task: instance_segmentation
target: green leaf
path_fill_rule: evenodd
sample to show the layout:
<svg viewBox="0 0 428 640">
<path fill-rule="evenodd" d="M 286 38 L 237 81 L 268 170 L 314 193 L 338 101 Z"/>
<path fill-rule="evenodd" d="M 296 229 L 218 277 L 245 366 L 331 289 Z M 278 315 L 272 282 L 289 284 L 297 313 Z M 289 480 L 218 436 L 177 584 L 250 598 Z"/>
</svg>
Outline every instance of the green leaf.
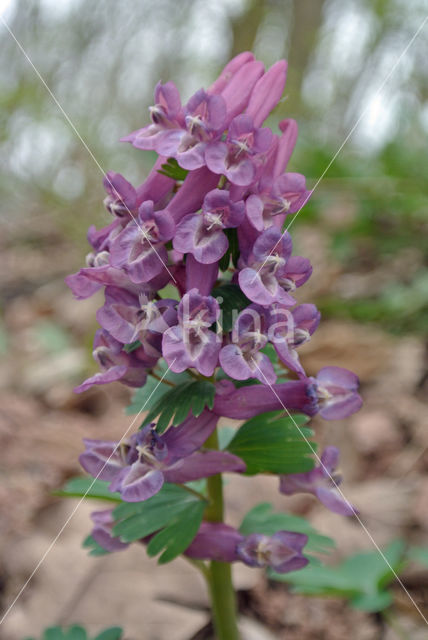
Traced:
<svg viewBox="0 0 428 640">
<path fill-rule="evenodd" d="M 58 626 L 46 628 L 43 634 L 42 640 L 88 640 L 88 636 L 85 629 L 79 625 L 73 625 L 67 629 Z M 123 631 L 121 627 L 109 627 L 98 634 L 93 640 L 118 640 L 122 637 Z M 27 638 L 24 640 L 36 640 L 33 638 Z"/>
<path fill-rule="evenodd" d="M 64 635 L 61 628 L 61 627 L 56 626 L 58 627 L 50 627 L 46 629 L 45 630 L 43 636 L 43 640 L 64 640 Z"/>
<path fill-rule="evenodd" d="M 408 558 L 413 561 L 428 567 L 428 548 L 424 547 L 411 547 L 408 552 Z"/>
<path fill-rule="evenodd" d="M 299 516 L 287 513 L 277 513 L 273 512 L 271 503 L 260 503 L 248 512 L 241 523 L 240 530 L 243 535 L 248 535 L 252 533 L 261 533 L 267 535 L 272 535 L 278 531 L 283 530 L 306 534 L 308 537 L 308 542 L 304 550 L 321 553 L 329 553 L 334 546 L 334 541 L 328 537 L 318 533 L 307 520 Z"/>
<path fill-rule="evenodd" d="M 113 529 L 113 534 L 120 537 L 125 542 L 135 541 L 157 532 L 148 545 L 148 555 L 155 555 L 165 549 L 159 560 L 160 563 L 168 562 L 181 553 L 190 543 L 198 529 L 207 503 L 180 486 L 169 484 L 165 484 L 159 493 L 144 502 L 138 503 L 123 503 L 112 512 L 117 523 Z"/>
<path fill-rule="evenodd" d="M 85 538 L 82 544 L 83 548 L 90 550 L 88 555 L 96 557 L 106 555 L 111 553 L 99 545 L 91 535 L 90 535 Z"/>
<path fill-rule="evenodd" d="M 108 490 L 109 483 L 98 479 L 94 479 L 88 476 L 79 476 L 69 480 L 61 490 L 54 492 L 55 495 L 63 497 L 82 497 L 94 499 L 106 500 L 116 502 L 121 502 L 121 498 L 119 493 L 112 492 Z"/>
<path fill-rule="evenodd" d="M 234 284 L 223 284 L 212 290 L 212 296 L 217 299 L 221 298 L 223 300 L 218 300 L 222 313 L 219 322 L 225 332 L 231 331 L 233 327 L 233 322 L 239 312 L 252 303 L 242 292 L 238 285 Z"/>
<path fill-rule="evenodd" d="M 187 372 L 176 374 L 168 370 L 166 363 L 162 362 L 156 368 L 156 372 L 161 381 L 152 375 L 149 375 L 144 386 L 140 388 L 135 392 L 131 405 L 128 406 L 126 410 L 127 415 L 137 414 L 145 410 L 147 411 L 155 404 L 160 401 L 162 397 L 172 389 L 172 385 L 176 386 L 185 382 L 194 380 Z"/>
<path fill-rule="evenodd" d="M 168 158 L 167 162 L 161 165 L 161 169 L 158 170 L 158 174 L 159 173 L 173 179 L 177 181 L 182 181 L 187 177 L 188 171 L 179 166 L 178 161 L 174 158 Z"/>
<path fill-rule="evenodd" d="M 195 417 L 200 416 L 207 405 L 211 410 L 214 404 L 215 388 L 214 384 L 208 381 L 202 380 L 194 380 L 180 384 L 173 388 L 168 389 L 152 406 L 145 419 L 143 424 L 147 424 L 154 421 L 157 417 L 157 430 L 160 434 L 167 428 L 171 421 L 176 425 L 180 424 L 188 415 L 190 410 Z"/>
<path fill-rule="evenodd" d="M 120 627 L 110 627 L 104 630 L 93 639 L 95 640 L 120 640 L 123 634 L 123 629 Z"/>
<path fill-rule="evenodd" d="M 271 578 L 292 584 L 295 592 L 311 595 L 338 596 L 348 599 L 351 605 L 356 608 L 371 612 L 380 611 L 391 604 L 392 598 L 386 587 L 394 580 L 394 573 L 399 573 L 403 565 L 404 545 L 402 541 L 396 540 L 389 545 L 383 552 L 384 557 L 377 551 L 358 553 L 346 559 L 336 567 L 316 566 L 308 566 L 299 571 L 286 574 L 269 573 Z"/>
<path fill-rule="evenodd" d="M 251 475 L 265 472 L 283 474 L 304 472 L 314 468 L 313 453 L 316 449 L 316 444 L 307 442 L 313 435 L 312 430 L 306 427 L 301 427 L 309 420 L 305 415 L 283 416 L 278 412 L 270 412 L 253 418 L 242 425 L 226 449 L 244 460 L 247 466 L 246 473 Z"/>
<path fill-rule="evenodd" d="M 142 344 L 140 340 L 137 340 L 133 342 L 128 344 L 126 344 L 124 345 L 123 350 L 127 353 L 131 353 L 140 347 Z"/>
<path fill-rule="evenodd" d="M 239 245 L 237 232 L 237 228 L 230 228 L 223 231 L 228 240 L 228 248 L 226 252 L 222 257 L 219 262 L 219 269 L 224 272 L 228 269 L 230 262 L 230 258 L 232 258 L 232 263 L 236 268 L 238 263 L 240 253 L 239 249 Z"/>
<path fill-rule="evenodd" d="M 191 543 L 199 529 L 203 516 L 206 504 L 201 500 L 189 506 L 166 526 L 166 527 L 151 539 L 147 548 L 147 552 L 149 556 L 154 556 L 163 551 L 158 563 L 163 564 L 171 561 L 183 552 Z"/>
<path fill-rule="evenodd" d="M 283 365 L 280 361 L 275 349 L 272 344 L 268 343 L 261 351 L 266 355 L 267 355 L 271 362 L 278 379 L 277 382 L 282 383 L 288 380 L 287 373 L 288 375 L 288 371 Z"/>
<path fill-rule="evenodd" d="M 74 625 L 70 627 L 69 627 L 67 631 L 64 632 L 64 640 L 87 640 L 88 637 L 85 629 L 82 627 L 78 625 Z"/>
</svg>

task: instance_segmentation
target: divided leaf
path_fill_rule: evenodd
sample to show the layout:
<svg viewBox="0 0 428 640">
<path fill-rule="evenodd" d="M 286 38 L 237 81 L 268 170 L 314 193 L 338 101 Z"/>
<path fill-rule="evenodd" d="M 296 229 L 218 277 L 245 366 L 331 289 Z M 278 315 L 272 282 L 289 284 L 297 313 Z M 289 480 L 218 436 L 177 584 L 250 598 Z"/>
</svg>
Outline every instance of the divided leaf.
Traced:
<svg viewBox="0 0 428 640">
<path fill-rule="evenodd" d="M 167 162 L 161 165 L 161 169 L 158 170 L 158 174 L 159 173 L 173 179 L 177 181 L 183 181 L 186 177 L 189 171 L 180 167 L 176 159 L 171 157 L 172 158 L 168 158 Z"/>
<path fill-rule="evenodd" d="M 334 546 L 334 540 L 317 532 L 305 518 L 287 513 L 274 513 L 271 503 L 260 503 L 248 512 L 241 523 L 240 530 L 243 535 L 248 535 L 252 533 L 261 533 L 267 535 L 272 535 L 278 531 L 283 530 L 306 534 L 308 537 L 308 542 L 304 549 L 312 552 L 323 553 L 329 553 Z"/>
<path fill-rule="evenodd" d="M 227 450 L 244 460 L 247 466 L 246 473 L 251 475 L 259 473 L 270 473 L 285 474 L 305 472 L 312 469 L 315 465 L 312 455 L 316 450 L 317 446 L 314 442 L 307 443 L 313 435 L 313 430 L 303 426 L 309 419 L 304 415 L 284 416 L 279 412 L 271 412 L 254 417 L 243 424 L 229 444 Z"/>
<path fill-rule="evenodd" d="M 170 484 L 165 484 L 159 493 L 144 502 L 138 503 L 123 503 L 114 510 L 113 515 L 117 522 L 113 529 L 113 534 L 125 542 L 132 542 L 156 533 L 148 545 L 147 551 L 149 555 L 156 555 L 164 550 L 159 560 L 160 563 L 169 562 L 183 552 L 190 544 L 197 532 L 201 523 L 206 503 L 182 487 Z"/>
<path fill-rule="evenodd" d="M 88 640 L 88 636 L 86 630 L 79 625 L 73 625 L 68 628 L 64 628 L 57 626 L 45 629 L 41 640 Z M 109 627 L 101 632 L 92 639 L 95 640 L 121 640 L 123 633 L 123 629 L 119 627 Z M 24 640 L 34 640 L 34 638 L 27 638 Z"/>
<path fill-rule="evenodd" d="M 194 380 L 189 382 L 185 382 L 173 388 L 168 389 L 154 404 L 151 404 L 151 408 L 145 419 L 143 424 L 147 424 L 154 421 L 157 417 L 157 430 L 160 434 L 167 428 L 171 421 L 177 426 L 186 419 L 190 411 L 196 417 L 200 416 L 205 407 L 212 409 L 214 405 L 215 387 L 210 381 L 202 381 Z"/>
<path fill-rule="evenodd" d="M 95 640 L 120 640 L 123 634 L 123 629 L 119 627 L 111 627 L 106 629 L 99 634 L 93 639 Z"/>
<path fill-rule="evenodd" d="M 109 554 L 110 552 L 99 545 L 92 536 L 93 535 L 89 535 L 83 540 L 82 547 L 88 550 L 89 555 L 92 556 L 97 557 Z"/>
<path fill-rule="evenodd" d="M 219 304 L 222 312 L 221 323 L 224 332 L 228 332 L 232 330 L 234 321 L 238 313 L 251 304 L 251 302 L 244 294 L 238 285 L 229 283 L 218 286 L 212 292 L 212 296 L 217 299 L 221 297 L 222 301 Z"/>
<path fill-rule="evenodd" d="M 396 540 L 389 545 L 383 552 L 383 556 L 377 551 L 359 553 L 351 556 L 335 567 L 317 566 L 308 566 L 299 571 L 286 574 L 278 574 L 271 572 L 270 577 L 276 580 L 291 583 L 295 592 L 310 595 L 334 596 L 347 598 L 353 607 L 371 612 L 381 611 L 392 603 L 392 597 L 387 587 L 394 579 L 394 574 L 400 571 L 404 556 L 404 545 L 402 541 Z"/>
<path fill-rule="evenodd" d="M 150 374 L 144 386 L 136 390 L 131 403 L 126 410 L 127 415 L 137 414 L 145 410 L 148 411 L 151 406 L 162 398 L 167 392 L 171 390 L 171 384 L 176 385 L 192 380 L 189 374 L 185 372 L 181 374 L 175 374 L 168 370 L 166 363 L 162 362 L 155 368 L 159 378 L 163 380 L 162 382 L 157 378 Z"/>
<path fill-rule="evenodd" d="M 152 538 L 149 543 L 147 549 L 148 556 L 155 556 L 163 550 L 158 562 L 163 564 L 171 561 L 183 552 L 191 543 L 198 531 L 202 521 L 205 508 L 205 504 L 202 500 L 189 506 L 179 514 L 163 529 Z"/>
<path fill-rule="evenodd" d="M 121 502 L 121 497 L 119 493 L 109 491 L 109 482 L 104 481 L 87 476 L 79 476 L 69 480 L 62 489 L 54 492 L 54 495 L 62 497 L 81 497 L 104 500 L 115 502 Z"/>
</svg>

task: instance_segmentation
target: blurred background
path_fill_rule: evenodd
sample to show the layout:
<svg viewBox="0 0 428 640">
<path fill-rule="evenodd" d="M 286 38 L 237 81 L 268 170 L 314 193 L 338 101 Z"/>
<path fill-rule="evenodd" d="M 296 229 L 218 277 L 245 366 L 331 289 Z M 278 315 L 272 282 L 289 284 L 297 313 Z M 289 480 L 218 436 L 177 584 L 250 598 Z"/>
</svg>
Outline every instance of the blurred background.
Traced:
<svg viewBox="0 0 428 640">
<path fill-rule="evenodd" d="M 320 442 L 342 446 L 345 494 L 360 508 L 364 522 L 380 546 L 397 537 L 428 547 L 428 431 L 426 422 L 428 294 L 428 245 L 427 241 L 428 25 L 423 28 L 379 93 L 379 88 L 428 14 L 427 0 L 217 0 L 97 1 L 70 0 L 0 1 L 0 82 L 1 154 L 0 355 L 0 445 L 1 449 L 0 602 L 7 607 L 76 505 L 56 499 L 50 493 L 77 472 L 82 437 L 120 437 L 130 421 L 122 412 L 130 391 L 123 387 L 99 388 L 75 397 L 71 388 L 94 370 L 91 347 L 100 297 L 76 303 L 64 283 L 64 277 L 84 264 L 87 226 L 107 224 L 108 215 L 103 208 L 102 171 L 119 171 L 135 184 L 141 183 L 153 162 L 152 155 L 118 142 L 119 138 L 146 123 L 156 81 L 174 80 L 184 101 L 200 86 L 208 86 L 231 56 L 249 49 L 268 66 L 285 56 L 290 68 L 284 98 L 269 122 L 273 128 L 282 117 L 297 118 L 300 137 L 289 168 L 304 174 L 313 188 L 357 120 L 364 116 L 291 227 L 296 252 L 311 259 L 315 273 L 300 294 L 300 302 L 316 302 L 324 317 L 320 328 L 301 355 L 309 375 L 329 363 L 353 369 L 361 378 L 365 407 L 347 422 L 313 422 Z M 4 623 L 0 637 L 15 640 L 55 623 L 83 622 L 95 630 L 106 624 L 123 624 L 130 638 L 189 640 L 206 621 L 200 586 L 180 560 L 159 571 L 138 549 L 113 558 L 89 559 L 79 545 L 89 529 L 89 507 L 81 506 Z M 259 574 L 238 570 L 237 583 L 246 592 L 250 618 L 257 618 L 278 638 L 375 639 L 400 637 L 369 614 L 353 611 L 339 601 L 290 597 L 286 590 L 273 596 Z M 324 533 L 338 539 L 338 557 L 374 546 L 358 524 L 326 512 L 305 496 L 285 502 L 269 478 L 261 478 L 256 489 L 263 498 L 307 516 Z M 393 591 L 401 628 L 413 639 L 426 637 L 424 624 L 398 584 Z M 231 481 L 229 519 L 235 523 L 252 504 L 255 481 Z M 420 607 L 427 606 L 427 574 L 418 569 L 407 573 L 403 581 Z M 185 590 L 190 608 L 173 601 L 176 590 Z"/>
</svg>

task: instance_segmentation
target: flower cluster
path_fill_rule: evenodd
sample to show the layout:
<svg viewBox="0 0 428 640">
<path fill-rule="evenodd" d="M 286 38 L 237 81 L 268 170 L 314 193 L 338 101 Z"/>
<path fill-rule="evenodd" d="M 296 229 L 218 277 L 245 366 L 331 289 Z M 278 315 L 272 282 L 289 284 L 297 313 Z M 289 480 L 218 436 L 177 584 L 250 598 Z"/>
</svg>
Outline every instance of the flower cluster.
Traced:
<svg viewBox="0 0 428 640">
<path fill-rule="evenodd" d="M 293 255 L 292 238 L 283 228 L 288 215 L 298 212 L 311 195 L 303 175 L 286 171 L 297 137 L 297 124 L 291 119 L 282 120 L 276 133 L 262 124 L 281 98 L 286 78 L 286 61 L 278 61 L 268 71 L 249 52 L 236 56 L 207 90 L 200 89 L 183 105 L 174 83 L 157 84 L 149 124 L 122 139 L 138 149 L 156 151 L 159 157 L 143 183 L 135 188 L 120 174 L 108 171 L 103 182 L 107 195 L 104 204 L 113 221 L 101 230 L 89 228 L 88 239 L 92 247 L 86 266 L 66 280 L 76 298 L 85 299 L 104 287 L 105 301 L 96 316 L 101 328 L 96 332 L 93 355 L 101 370 L 75 389 L 80 393 L 91 386 L 117 381 L 132 387 L 141 387 L 162 358 L 174 374 L 188 370 L 201 379 L 209 378 L 216 386 L 214 407 L 197 418 L 190 415 L 182 424 L 160 436 L 151 424 L 124 442 L 86 441 L 86 450 L 81 457 L 82 466 L 92 475 L 111 482 L 111 491 L 119 491 L 124 501 L 144 501 L 159 492 L 164 482 L 183 483 L 225 471 L 243 472 L 246 464 L 230 453 L 202 449 L 220 415 L 241 420 L 269 411 L 285 409 L 312 415 L 318 413 L 327 420 L 347 417 L 361 406 L 357 376 L 339 367 L 325 367 L 314 377 L 307 376 L 298 354 L 299 347 L 309 340 L 319 324 L 320 315 L 314 304 L 297 304 L 294 292 L 310 278 L 312 268 L 308 259 Z M 272 566 L 277 572 L 305 566 L 306 561 L 301 552 L 306 536 L 281 531 L 271 537 L 255 534 L 246 538 L 225 525 L 205 523 L 186 553 L 195 558 L 218 557 L 240 560 L 252 566 Z M 281 478 L 281 491 L 288 495 L 298 490 L 312 492 L 333 511 L 351 512 L 332 498 L 321 470 Z M 231 330 L 224 330 L 221 285 L 237 292 Z M 292 380 L 277 383 L 277 372 L 266 350 L 270 343 Z M 100 540 L 109 539 L 110 521 L 105 514 L 95 518 Z"/>
<path fill-rule="evenodd" d="M 287 216 L 299 210 L 310 196 L 304 176 L 286 171 L 297 137 L 297 125 L 292 119 L 279 122 L 280 135 L 261 125 L 282 96 L 286 75 L 286 62 L 280 61 L 267 71 L 247 52 L 232 60 L 208 91 L 200 90 L 183 106 L 177 88 L 170 82 L 156 86 L 154 106 L 150 108 L 151 124 L 123 138 L 139 149 L 155 150 L 160 156 L 145 181 L 136 189 L 121 175 L 110 171 L 103 180 L 107 195 L 104 204 L 114 221 L 97 232 L 92 226 L 87 236 L 94 250 L 87 256 L 87 266 L 66 279 L 76 297 L 83 299 L 105 286 L 105 303 L 96 316 L 102 328 L 95 337 L 94 356 L 103 371 L 86 381 L 77 390 L 118 380 L 130 386 L 142 386 L 147 372 L 163 357 L 173 373 L 192 368 L 204 376 L 211 376 L 220 366 L 231 380 L 254 379 L 266 385 L 274 385 L 277 376 L 269 359 L 262 351 L 270 341 L 283 364 L 298 377 L 303 384 L 275 389 L 285 406 L 312 414 L 320 411 L 325 419 L 345 417 L 360 407 L 356 377 L 347 370 L 324 368 L 316 378 L 307 378 L 296 349 L 308 340 L 318 326 L 320 315 L 314 304 L 297 305 L 293 293 L 311 276 L 312 267 L 306 258 L 292 255 L 292 241 L 289 233 L 281 230 Z M 224 281 L 238 287 L 249 301 L 236 317 L 233 332 L 222 332 L 220 303 L 212 293 Z M 162 168 L 170 157 L 187 173 L 183 182 L 165 174 Z M 229 402 L 220 387 L 218 405 L 239 402 L 229 384 Z M 176 291 L 174 298 L 163 296 L 166 285 L 172 285 Z M 264 398 L 267 391 L 257 386 L 250 393 Z M 138 341 L 138 347 L 129 354 L 125 345 Z"/>
</svg>

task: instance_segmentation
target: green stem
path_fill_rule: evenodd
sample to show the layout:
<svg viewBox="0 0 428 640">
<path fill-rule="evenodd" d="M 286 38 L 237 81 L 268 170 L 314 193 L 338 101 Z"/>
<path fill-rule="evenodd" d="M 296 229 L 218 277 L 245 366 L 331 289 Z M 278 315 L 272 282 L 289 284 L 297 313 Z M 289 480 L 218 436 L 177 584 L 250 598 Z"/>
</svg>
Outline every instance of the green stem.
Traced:
<svg viewBox="0 0 428 640">
<path fill-rule="evenodd" d="M 232 584 L 231 567 L 230 563 L 212 561 L 210 565 L 208 581 L 212 605 L 214 626 L 218 640 L 239 640 L 239 633 L 237 625 L 237 614 L 236 595 Z M 222 475 L 218 474 L 207 479 L 207 486 L 210 503 L 205 512 L 205 519 L 212 522 L 223 522 L 224 513 L 223 500 L 223 490 Z M 206 447 L 210 449 L 218 449 L 218 438 L 217 429 L 206 442 Z"/>
</svg>

